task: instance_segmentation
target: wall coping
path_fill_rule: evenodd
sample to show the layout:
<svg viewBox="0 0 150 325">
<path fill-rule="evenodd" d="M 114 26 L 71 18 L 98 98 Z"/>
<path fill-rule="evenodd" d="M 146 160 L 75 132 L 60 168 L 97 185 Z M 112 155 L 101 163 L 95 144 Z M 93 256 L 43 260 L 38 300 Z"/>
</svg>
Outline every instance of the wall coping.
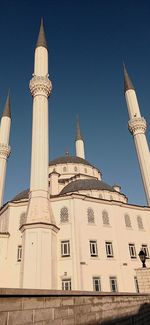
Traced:
<svg viewBox="0 0 150 325">
<path fill-rule="evenodd" d="M 122 292 L 116 293 L 108 292 L 104 292 L 84 291 L 79 291 L 75 290 L 69 291 L 56 290 L 36 289 L 30 289 L 10 288 L 0 288 L 0 297 L 9 296 L 18 296 L 16 297 L 23 296 L 48 296 L 52 297 L 74 296 L 98 296 L 102 297 L 109 296 L 134 296 L 150 296 L 150 293 L 138 293 Z"/>
</svg>

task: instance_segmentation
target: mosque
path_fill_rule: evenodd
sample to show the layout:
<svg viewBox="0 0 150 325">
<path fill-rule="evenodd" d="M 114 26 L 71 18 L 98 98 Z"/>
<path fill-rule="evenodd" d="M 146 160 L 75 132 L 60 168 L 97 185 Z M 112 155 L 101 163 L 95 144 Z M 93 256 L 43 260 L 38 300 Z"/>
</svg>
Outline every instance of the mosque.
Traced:
<svg viewBox="0 0 150 325">
<path fill-rule="evenodd" d="M 138 292 L 138 284 L 135 269 L 141 266 L 138 254 L 142 248 L 146 256 L 146 265 L 150 267 L 150 156 L 146 136 L 146 120 L 141 116 L 135 90 L 124 66 L 124 74 L 125 95 L 129 116 L 128 126 L 134 140 L 148 206 L 140 206 L 128 203 L 128 199 L 119 185 L 111 186 L 103 182 L 101 171 L 85 159 L 84 143 L 78 119 L 75 144 L 76 150 L 76 155 L 59 157 L 49 162 L 48 127 L 48 98 L 51 93 L 52 87 L 48 72 L 48 49 L 42 20 L 35 50 L 34 63 L 34 73 L 29 85 L 33 101 L 32 142 L 30 188 L 18 194 L 11 200 L 4 204 L 3 197 L 5 182 L 7 160 L 10 154 L 9 138 L 11 123 L 10 100 L 9 95 L 1 118 L 0 133 L 0 261 L 0 287 L 19 288 L 31 288 L 69 290 L 75 290 L 111 292 Z"/>
</svg>

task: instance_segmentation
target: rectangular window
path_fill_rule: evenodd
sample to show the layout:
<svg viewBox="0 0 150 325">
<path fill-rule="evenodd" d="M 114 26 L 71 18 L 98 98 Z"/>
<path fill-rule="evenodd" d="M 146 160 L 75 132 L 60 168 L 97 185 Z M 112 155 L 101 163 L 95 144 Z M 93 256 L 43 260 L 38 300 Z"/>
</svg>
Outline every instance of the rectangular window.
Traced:
<svg viewBox="0 0 150 325">
<path fill-rule="evenodd" d="M 67 241 L 61 241 L 61 256 L 64 257 L 70 256 L 70 244 L 69 240 Z"/>
<path fill-rule="evenodd" d="M 113 257 L 114 256 L 113 251 L 113 249 L 112 242 L 105 242 L 106 252 L 107 257 Z"/>
<path fill-rule="evenodd" d="M 135 275 L 134 279 L 135 287 L 137 293 L 139 293 L 139 287 L 137 277 Z"/>
<path fill-rule="evenodd" d="M 136 253 L 135 244 L 129 244 L 129 247 L 130 257 L 133 259 L 137 257 Z"/>
<path fill-rule="evenodd" d="M 62 290 L 66 290 L 64 291 L 68 290 L 67 291 L 70 290 L 71 290 L 71 279 L 64 279 L 66 280 L 62 280 Z"/>
<path fill-rule="evenodd" d="M 93 256 L 98 256 L 97 243 L 97 241 L 90 241 L 90 255 Z"/>
<path fill-rule="evenodd" d="M 22 258 L 22 247 L 23 246 L 19 245 L 17 251 L 17 261 L 20 262 Z"/>
<path fill-rule="evenodd" d="M 118 291 L 117 284 L 117 278 L 115 277 L 110 277 L 110 288 L 111 292 L 117 292 Z"/>
<path fill-rule="evenodd" d="M 101 291 L 101 284 L 100 277 L 93 277 L 93 290 L 96 291 Z"/>
<path fill-rule="evenodd" d="M 144 250 L 145 255 L 148 260 L 149 256 L 149 253 L 147 245 L 143 244 L 142 244 L 141 248 L 143 252 Z"/>
</svg>

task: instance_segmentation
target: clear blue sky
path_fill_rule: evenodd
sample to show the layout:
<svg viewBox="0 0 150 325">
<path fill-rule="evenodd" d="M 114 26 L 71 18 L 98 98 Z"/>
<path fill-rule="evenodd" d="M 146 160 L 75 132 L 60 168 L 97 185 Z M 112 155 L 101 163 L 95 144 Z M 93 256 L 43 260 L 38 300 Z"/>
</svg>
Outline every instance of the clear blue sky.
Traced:
<svg viewBox="0 0 150 325">
<path fill-rule="evenodd" d="M 0 15 L 0 39 L 1 43 L 0 58 L 0 113 L 2 113 L 8 89 L 11 88 L 11 99 L 12 121 L 10 144 L 11 142 L 12 152 L 8 161 L 5 194 L 5 201 L 9 200 L 17 193 L 29 186 L 32 114 L 32 100 L 28 86 L 33 70 L 34 49 L 38 34 L 41 16 L 43 15 L 47 40 L 49 47 L 49 71 L 53 86 L 53 93 L 49 100 L 50 122 L 50 159 L 64 155 L 66 146 L 68 147 L 70 155 L 74 155 L 75 151 L 74 144 L 76 115 L 79 114 L 82 131 L 85 141 L 86 159 L 100 168 L 103 174 L 103 180 L 111 185 L 115 183 L 120 184 L 123 192 L 128 196 L 130 203 L 145 205 L 146 203 L 133 141 L 127 127 L 128 119 L 127 109 L 123 91 L 123 83 L 122 62 L 125 62 L 137 92 L 142 114 L 150 125 L 150 2 L 135 0 L 117 1 L 79 0 L 45 0 L 41 1 L 27 0 L 6 0 L 1 2 Z M 148 142 L 150 139 L 150 126 L 147 133 Z"/>
</svg>

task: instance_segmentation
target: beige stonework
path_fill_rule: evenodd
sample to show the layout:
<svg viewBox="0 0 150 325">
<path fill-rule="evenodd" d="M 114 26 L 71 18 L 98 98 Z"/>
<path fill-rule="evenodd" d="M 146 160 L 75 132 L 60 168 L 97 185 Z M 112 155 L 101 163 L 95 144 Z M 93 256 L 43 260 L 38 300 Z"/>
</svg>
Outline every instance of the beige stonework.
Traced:
<svg viewBox="0 0 150 325">
<path fill-rule="evenodd" d="M 138 282 L 139 290 L 142 293 L 150 293 L 150 268 L 148 267 L 149 268 L 145 267 L 147 268 L 140 268 L 136 269 L 136 273 Z"/>
</svg>

